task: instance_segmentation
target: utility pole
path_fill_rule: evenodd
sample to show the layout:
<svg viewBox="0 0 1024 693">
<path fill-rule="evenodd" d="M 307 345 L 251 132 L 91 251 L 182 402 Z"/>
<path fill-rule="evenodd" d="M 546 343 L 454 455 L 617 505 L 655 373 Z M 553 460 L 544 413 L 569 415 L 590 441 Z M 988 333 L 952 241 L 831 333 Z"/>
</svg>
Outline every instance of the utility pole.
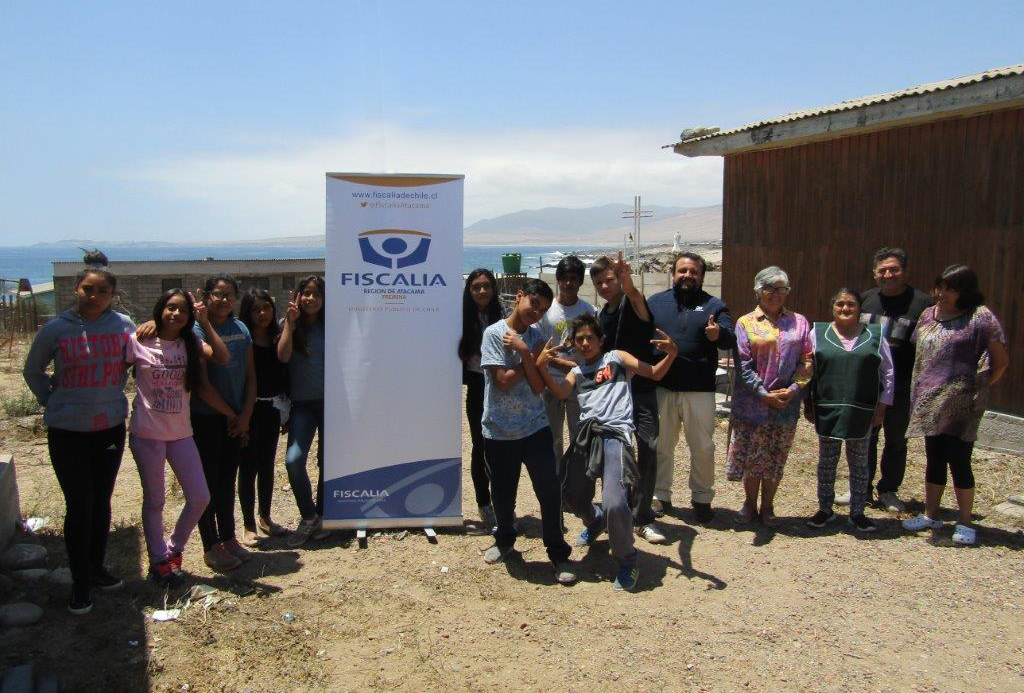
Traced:
<svg viewBox="0 0 1024 693">
<path fill-rule="evenodd" d="M 624 235 L 624 254 L 629 258 L 629 245 L 633 245 L 633 262 L 636 266 L 638 271 L 640 271 L 640 218 L 649 218 L 653 216 L 653 211 L 642 209 L 641 200 L 641 196 L 634 196 L 634 208 L 632 212 L 622 212 L 622 218 L 633 218 L 633 224 L 632 243 L 628 243 Z"/>
</svg>

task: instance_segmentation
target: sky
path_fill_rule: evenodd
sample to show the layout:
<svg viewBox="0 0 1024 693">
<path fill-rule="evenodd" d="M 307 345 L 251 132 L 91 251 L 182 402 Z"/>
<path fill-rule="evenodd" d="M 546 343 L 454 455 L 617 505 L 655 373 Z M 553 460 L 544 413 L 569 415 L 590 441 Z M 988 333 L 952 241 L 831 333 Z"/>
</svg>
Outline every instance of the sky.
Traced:
<svg viewBox="0 0 1024 693">
<path fill-rule="evenodd" d="M 867 2 L 855 3 L 521 2 L 348 0 L 278 3 L 43 2 L 0 0 L 0 245 L 20 245 L 64 239 L 179 241 L 225 240 L 323 234 L 325 171 L 465 173 L 465 223 L 524 209 L 628 203 L 638 194 L 649 204 L 699 206 L 721 202 L 721 158 L 685 158 L 665 149 L 685 126 L 734 126 L 800 109 L 1024 62 L 1024 2 Z"/>
</svg>

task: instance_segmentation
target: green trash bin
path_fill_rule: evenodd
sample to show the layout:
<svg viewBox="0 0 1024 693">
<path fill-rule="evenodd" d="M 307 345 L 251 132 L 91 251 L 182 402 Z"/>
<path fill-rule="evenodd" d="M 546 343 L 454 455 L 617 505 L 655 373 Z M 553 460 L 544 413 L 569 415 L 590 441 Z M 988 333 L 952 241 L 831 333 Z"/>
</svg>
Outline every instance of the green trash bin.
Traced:
<svg viewBox="0 0 1024 693">
<path fill-rule="evenodd" d="M 506 274 L 521 274 L 521 265 L 522 255 L 519 253 L 507 253 L 502 255 L 502 260 L 503 272 Z"/>
</svg>

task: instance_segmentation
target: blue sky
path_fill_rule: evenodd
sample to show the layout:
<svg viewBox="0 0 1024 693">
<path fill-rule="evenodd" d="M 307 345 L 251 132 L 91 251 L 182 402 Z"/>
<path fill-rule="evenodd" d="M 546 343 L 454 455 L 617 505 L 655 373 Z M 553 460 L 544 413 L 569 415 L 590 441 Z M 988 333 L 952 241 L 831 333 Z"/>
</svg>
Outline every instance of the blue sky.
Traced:
<svg viewBox="0 0 1024 693">
<path fill-rule="evenodd" d="M 220 240 L 323 233 L 325 170 L 466 173 L 466 223 L 520 209 L 628 202 L 638 193 L 651 205 L 704 205 L 721 201 L 721 162 L 717 159 L 688 159 L 660 149 L 688 125 L 735 125 L 797 109 L 1024 62 L 1024 6 L 1023 2 L 747 3 L 603 2 L 540 3 L 343 1 L 276 3 L 59 3 L 4 0 L 0 10 L 0 244 L 21 244 L 75 237 L 99 240 Z"/>
</svg>

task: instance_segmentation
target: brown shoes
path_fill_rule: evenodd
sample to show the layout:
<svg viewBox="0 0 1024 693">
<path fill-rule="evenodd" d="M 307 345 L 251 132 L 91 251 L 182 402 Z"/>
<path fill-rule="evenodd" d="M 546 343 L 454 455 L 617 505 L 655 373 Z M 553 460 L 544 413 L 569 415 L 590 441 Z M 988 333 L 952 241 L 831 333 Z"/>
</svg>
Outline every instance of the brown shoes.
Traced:
<svg viewBox="0 0 1024 693">
<path fill-rule="evenodd" d="M 223 543 L 218 543 L 204 553 L 204 561 L 209 568 L 215 572 L 224 573 L 235 569 L 241 566 L 241 561 L 226 548 Z"/>
<path fill-rule="evenodd" d="M 236 537 L 222 542 L 222 545 L 229 553 L 242 562 L 248 562 L 253 556 L 251 552 L 241 546 Z"/>
</svg>

